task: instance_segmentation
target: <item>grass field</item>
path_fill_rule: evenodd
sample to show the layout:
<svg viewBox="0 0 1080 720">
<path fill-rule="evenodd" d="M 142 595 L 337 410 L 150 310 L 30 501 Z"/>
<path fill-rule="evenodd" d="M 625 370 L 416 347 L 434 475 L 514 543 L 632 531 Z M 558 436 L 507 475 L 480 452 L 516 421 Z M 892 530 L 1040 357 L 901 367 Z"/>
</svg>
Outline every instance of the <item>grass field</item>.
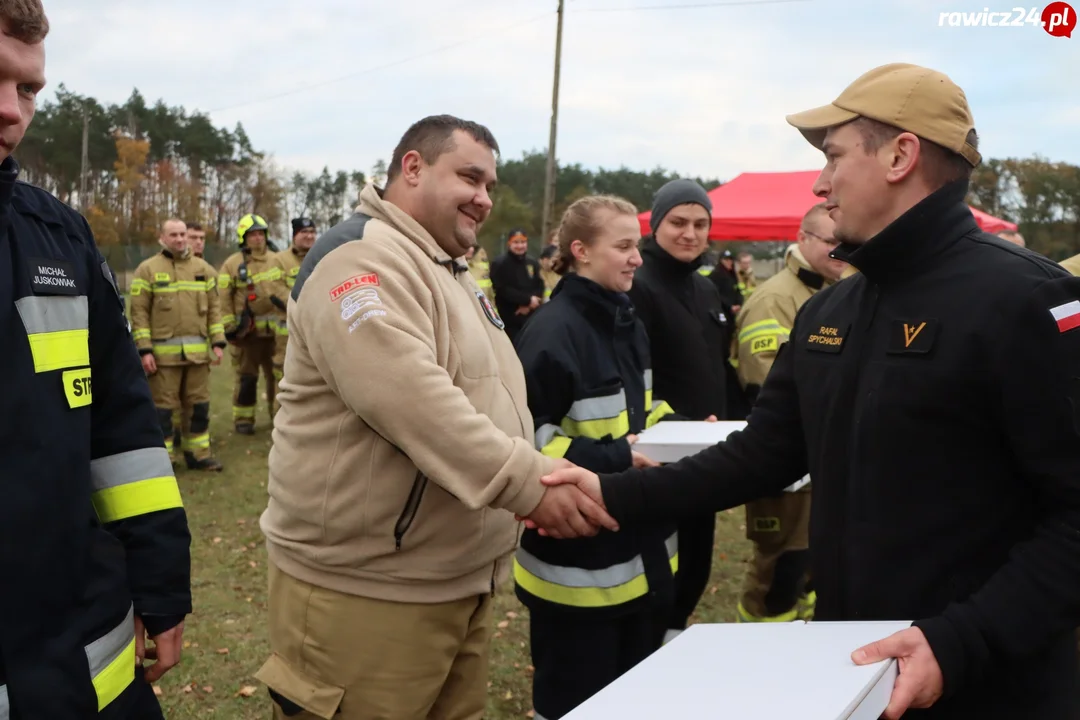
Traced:
<svg viewBox="0 0 1080 720">
<path fill-rule="evenodd" d="M 267 456 L 271 441 L 265 400 L 260 403 L 255 437 L 233 435 L 231 417 L 232 371 L 227 360 L 212 373 L 212 430 L 215 453 L 225 466 L 224 473 L 194 473 L 178 467 L 178 476 L 192 532 L 194 614 L 186 620 L 184 660 L 157 684 L 167 719 L 214 718 L 221 720 L 265 719 L 272 717 L 266 688 L 252 677 L 267 656 L 266 605 L 266 557 L 258 520 L 266 504 Z M 501 590 L 495 610 L 499 627 L 493 641 L 487 718 L 497 720 L 531 716 L 531 691 L 527 611 L 514 599 L 511 586 Z M 749 547 L 744 538 L 742 510 L 718 514 L 713 576 L 706 596 L 698 609 L 696 620 L 706 622 L 732 621 Z"/>
</svg>

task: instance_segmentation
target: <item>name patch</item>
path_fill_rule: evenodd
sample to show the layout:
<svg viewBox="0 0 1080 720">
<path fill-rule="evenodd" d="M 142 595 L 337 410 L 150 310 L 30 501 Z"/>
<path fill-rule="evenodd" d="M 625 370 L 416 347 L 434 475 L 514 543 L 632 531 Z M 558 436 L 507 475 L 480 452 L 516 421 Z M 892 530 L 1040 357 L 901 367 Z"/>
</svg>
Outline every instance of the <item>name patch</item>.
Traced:
<svg viewBox="0 0 1080 720">
<path fill-rule="evenodd" d="M 366 274 L 354 276 L 335 287 L 330 292 L 330 300 L 335 302 L 351 291 L 367 286 L 380 286 L 378 275 L 375 273 L 368 273 Z"/>
<path fill-rule="evenodd" d="M 79 293 L 75 278 L 74 266 L 70 262 L 58 260 L 37 258 L 31 258 L 29 262 L 31 271 L 31 285 L 34 293 L 60 295 L 78 295 Z"/>
<path fill-rule="evenodd" d="M 894 320 L 892 324 L 887 353 L 892 354 L 927 354 L 932 348 L 936 338 L 938 327 L 938 321 L 934 319 L 926 320 Z"/>
<path fill-rule="evenodd" d="M 832 353 L 838 353 L 841 351 L 846 335 L 849 326 L 839 327 L 822 325 L 816 330 L 812 332 L 807 339 L 807 349 L 812 351 Z"/>
<path fill-rule="evenodd" d="M 91 368 L 86 368 L 64 371 L 62 377 L 65 395 L 69 404 L 69 408 L 75 408 L 84 407 L 92 404 Z"/>
</svg>

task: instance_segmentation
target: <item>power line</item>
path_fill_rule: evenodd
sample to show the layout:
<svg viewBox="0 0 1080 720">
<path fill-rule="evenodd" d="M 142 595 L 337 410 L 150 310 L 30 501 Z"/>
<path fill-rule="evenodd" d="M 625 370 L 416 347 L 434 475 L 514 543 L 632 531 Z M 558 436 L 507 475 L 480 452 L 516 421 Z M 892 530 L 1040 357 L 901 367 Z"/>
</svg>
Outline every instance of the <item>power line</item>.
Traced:
<svg viewBox="0 0 1080 720">
<path fill-rule="evenodd" d="M 678 10 L 738 6 L 749 6 L 783 4 L 799 2 L 810 2 L 814 0 L 723 0 L 718 2 L 708 2 L 685 4 L 637 6 L 602 8 L 583 8 L 570 10 L 575 13 L 607 13 L 660 10 Z"/>
<path fill-rule="evenodd" d="M 212 109 L 210 113 L 225 112 L 306 92 L 338 83 L 368 74 L 398 66 L 456 48 L 488 37 L 492 34 L 502 33 L 550 17 L 553 13 L 549 11 L 539 15 L 506 25 L 502 27 L 487 31 L 482 35 L 475 36 L 439 47 L 398 60 L 367 68 L 328 80 L 306 85 L 282 92 L 257 98 L 233 105 Z"/>
</svg>

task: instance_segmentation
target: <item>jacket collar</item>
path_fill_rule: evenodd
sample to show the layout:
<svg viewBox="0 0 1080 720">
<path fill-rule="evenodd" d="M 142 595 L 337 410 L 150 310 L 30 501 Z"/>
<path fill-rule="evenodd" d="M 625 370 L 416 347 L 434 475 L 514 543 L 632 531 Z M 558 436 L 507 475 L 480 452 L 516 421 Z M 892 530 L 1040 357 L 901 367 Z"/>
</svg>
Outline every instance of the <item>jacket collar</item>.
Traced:
<svg viewBox="0 0 1080 720">
<path fill-rule="evenodd" d="M 828 284 L 824 277 L 813 270 L 805 259 L 797 245 L 793 245 L 788 252 L 785 261 L 785 267 L 791 272 L 806 286 L 816 291 Z"/>
<path fill-rule="evenodd" d="M 949 184 L 928 196 L 894 221 L 877 235 L 861 246 L 843 243 L 833 251 L 832 256 L 850 263 L 872 283 L 886 282 L 914 275 L 936 255 L 964 235 L 978 231 L 979 227 L 965 201 L 968 189 L 968 181 L 960 180 Z"/>
<path fill-rule="evenodd" d="M 190 252 L 190 250 L 184 255 L 178 256 L 167 248 L 162 248 L 161 253 L 163 256 L 175 262 L 186 260 L 194 256 L 194 253 Z"/>
<path fill-rule="evenodd" d="M 468 272 L 468 265 L 463 258 L 453 259 L 441 248 L 430 234 L 419 222 L 392 203 L 384 199 L 383 191 L 370 183 L 361 190 L 358 211 L 386 223 L 405 236 L 435 262 L 454 272 Z"/>
<path fill-rule="evenodd" d="M 617 324 L 622 320 L 632 318 L 633 306 L 627 294 L 608 290 L 597 283 L 570 271 L 563 277 L 551 294 L 552 300 L 560 296 L 564 296 L 591 318 L 604 323 Z"/>
<path fill-rule="evenodd" d="M 270 252 L 268 247 L 264 247 L 263 249 L 257 251 L 249 247 L 244 246 L 243 250 L 244 254 L 254 258 L 259 259 L 266 257 Z"/>
<path fill-rule="evenodd" d="M 689 263 L 678 260 L 661 247 L 653 235 L 648 235 L 645 240 L 642 250 L 642 254 L 652 259 L 653 264 L 664 274 L 670 277 L 680 278 L 689 276 L 698 270 L 702 265 L 703 261 L 702 256 Z"/>
<path fill-rule="evenodd" d="M 7 213 L 9 208 L 14 189 L 16 185 L 20 168 L 13 156 L 9 156 L 0 165 L 0 215 Z"/>
<path fill-rule="evenodd" d="M 294 245 L 291 245 L 291 252 L 296 256 L 301 259 L 305 257 L 308 251 L 301 249 Z"/>
</svg>

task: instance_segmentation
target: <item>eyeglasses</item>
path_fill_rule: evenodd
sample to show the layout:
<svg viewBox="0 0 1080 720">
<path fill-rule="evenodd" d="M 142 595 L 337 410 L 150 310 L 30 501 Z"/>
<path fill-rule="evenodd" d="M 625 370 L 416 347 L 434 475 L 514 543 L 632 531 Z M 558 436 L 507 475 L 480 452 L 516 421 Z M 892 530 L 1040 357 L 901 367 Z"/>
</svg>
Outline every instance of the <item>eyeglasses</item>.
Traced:
<svg viewBox="0 0 1080 720">
<path fill-rule="evenodd" d="M 826 244 L 834 247 L 839 245 L 839 241 L 832 237 L 828 238 L 823 237 L 817 234 L 810 231 L 804 230 L 801 231 L 806 235 L 813 237 L 825 243 Z"/>
</svg>

